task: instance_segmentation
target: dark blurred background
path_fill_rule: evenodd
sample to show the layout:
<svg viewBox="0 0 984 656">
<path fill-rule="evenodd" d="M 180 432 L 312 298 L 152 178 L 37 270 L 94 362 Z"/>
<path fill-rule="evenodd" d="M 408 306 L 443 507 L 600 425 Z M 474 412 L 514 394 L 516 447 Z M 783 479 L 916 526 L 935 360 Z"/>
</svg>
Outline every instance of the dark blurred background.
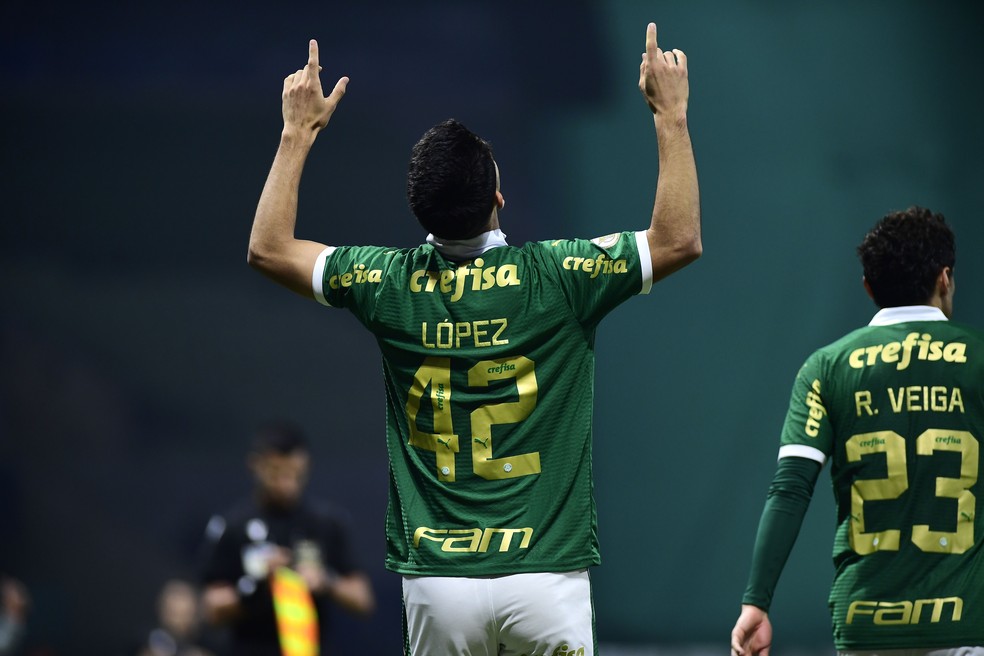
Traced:
<svg viewBox="0 0 984 656">
<path fill-rule="evenodd" d="M 348 509 L 361 561 L 372 577 L 381 607 L 369 622 L 337 617 L 339 653 L 395 653 L 401 645 L 399 577 L 382 570 L 387 470 L 383 437 L 384 395 L 375 345 L 352 318 L 284 292 L 245 266 L 251 218 L 279 138 L 281 79 L 306 63 L 308 38 L 320 40 L 325 86 L 348 74 L 350 90 L 309 160 L 302 187 L 298 235 L 331 244 L 415 245 L 424 237 L 405 205 L 404 188 L 408 151 L 423 130 L 451 115 L 492 141 L 502 172 L 503 226 L 512 243 L 646 228 L 655 187 L 657 156 L 651 118 L 636 86 L 646 22 L 657 21 L 661 46 L 687 51 L 691 74 L 691 125 L 701 182 L 705 253 L 702 260 L 616 311 L 600 329 L 597 344 L 595 472 L 604 565 L 593 572 L 601 642 L 638 653 L 699 648 L 723 654 L 738 609 L 758 515 L 774 466 L 779 431 L 794 374 L 810 351 L 867 322 L 875 309 L 863 292 L 854 247 L 883 213 L 917 203 L 944 212 L 958 236 L 956 319 L 984 326 L 984 231 L 979 214 L 984 198 L 980 9 L 972 2 L 709 0 L 686 2 L 436 2 L 41 3 L 12 0 L 0 8 L 0 208 L 0 569 L 23 581 L 33 600 L 25 649 L 29 654 L 119 654 L 154 614 L 154 597 L 167 577 L 193 577 L 206 521 L 250 489 L 244 453 L 252 427 L 271 416 L 298 420 L 315 443 L 312 491 Z M 826 598 L 834 515 L 825 473 L 772 609 L 777 653 L 831 653 Z"/>
</svg>

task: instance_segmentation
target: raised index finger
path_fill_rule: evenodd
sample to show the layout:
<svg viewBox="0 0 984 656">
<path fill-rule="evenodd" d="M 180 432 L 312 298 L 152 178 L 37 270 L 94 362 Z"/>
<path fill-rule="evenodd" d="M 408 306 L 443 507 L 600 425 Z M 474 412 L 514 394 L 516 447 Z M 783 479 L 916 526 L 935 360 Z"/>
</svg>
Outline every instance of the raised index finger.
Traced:
<svg viewBox="0 0 984 656">
<path fill-rule="evenodd" d="M 649 23 L 647 28 L 646 41 L 646 51 L 649 56 L 655 56 L 657 48 L 657 29 L 655 23 Z"/>
<path fill-rule="evenodd" d="M 308 64 L 309 74 L 312 73 L 316 75 L 320 72 L 318 42 L 312 38 L 309 43 L 309 55 Z"/>
</svg>

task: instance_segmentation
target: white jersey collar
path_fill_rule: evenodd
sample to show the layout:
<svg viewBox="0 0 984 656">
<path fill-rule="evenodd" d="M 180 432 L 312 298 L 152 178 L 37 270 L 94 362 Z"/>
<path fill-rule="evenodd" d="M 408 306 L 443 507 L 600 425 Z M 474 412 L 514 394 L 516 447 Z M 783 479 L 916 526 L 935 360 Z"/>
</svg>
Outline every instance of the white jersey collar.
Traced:
<svg viewBox="0 0 984 656">
<path fill-rule="evenodd" d="M 460 261 L 472 259 L 493 248 L 507 245 L 506 236 L 500 229 L 494 229 L 471 238 L 456 240 L 439 238 L 429 233 L 425 241 L 430 244 L 444 256 L 455 261 Z"/>
<path fill-rule="evenodd" d="M 948 321 L 946 315 L 938 308 L 934 306 L 919 305 L 884 308 L 879 310 L 869 322 L 868 326 L 882 326 L 913 321 Z"/>
</svg>

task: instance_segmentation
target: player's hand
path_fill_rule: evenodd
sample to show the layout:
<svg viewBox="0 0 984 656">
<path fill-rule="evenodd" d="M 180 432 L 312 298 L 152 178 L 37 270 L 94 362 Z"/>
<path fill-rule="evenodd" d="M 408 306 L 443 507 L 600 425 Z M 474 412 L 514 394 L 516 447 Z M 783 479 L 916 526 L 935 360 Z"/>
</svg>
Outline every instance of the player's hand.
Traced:
<svg viewBox="0 0 984 656">
<path fill-rule="evenodd" d="M 655 23 L 650 23 L 647 28 L 646 41 L 646 51 L 643 55 L 640 67 L 639 88 L 653 113 L 658 116 L 665 116 L 671 118 L 685 118 L 689 95 L 689 87 L 687 63 L 687 57 L 681 50 L 663 51 L 657 46 L 657 31 Z"/>
<path fill-rule="evenodd" d="M 349 77 L 341 77 L 329 95 L 324 97 L 320 77 L 321 68 L 317 41 L 312 39 L 309 43 L 309 58 L 306 66 L 285 78 L 282 97 L 282 107 L 285 131 L 290 130 L 315 134 L 326 126 L 341 99 L 344 96 Z"/>
<path fill-rule="evenodd" d="M 731 656 L 769 656 L 772 638 L 772 628 L 767 612 L 753 605 L 743 604 L 741 613 L 731 634 Z"/>
</svg>

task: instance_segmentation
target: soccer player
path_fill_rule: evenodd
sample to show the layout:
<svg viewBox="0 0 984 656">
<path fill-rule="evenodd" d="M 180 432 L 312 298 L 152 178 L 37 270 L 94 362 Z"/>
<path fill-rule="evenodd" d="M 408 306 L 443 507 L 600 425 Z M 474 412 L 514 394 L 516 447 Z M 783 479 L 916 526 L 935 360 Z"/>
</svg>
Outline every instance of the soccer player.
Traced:
<svg viewBox="0 0 984 656">
<path fill-rule="evenodd" d="M 953 309 L 955 240 L 942 215 L 914 207 L 884 216 L 857 248 L 864 271 L 863 286 L 880 309 L 868 325 L 813 353 L 797 374 L 781 438 L 778 463 L 759 526 L 742 610 L 731 636 L 732 655 L 768 654 L 773 634 L 768 614 L 776 584 L 798 532 L 822 466 L 829 458 L 837 511 L 833 551 L 835 574 L 829 597 L 835 645 L 841 655 L 967 656 L 984 654 L 984 488 L 980 445 L 984 435 L 984 331 L 949 321 Z"/>
<path fill-rule="evenodd" d="M 349 78 L 341 77 L 329 95 L 323 98 L 317 42 L 310 41 L 308 65 L 285 79 L 282 99 L 284 124 L 280 146 L 258 205 L 249 246 L 249 263 L 284 286 L 333 308 L 346 308 L 375 335 L 383 358 L 391 481 L 386 526 L 388 568 L 403 575 L 407 652 L 413 654 L 594 654 L 595 635 L 587 568 L 599 562 L 591 468 L 594 337 L 597 325 L 614 307 L 696 259 L 701 253 L 698 186 L 686 115 L 689 91 L 686 57 L 680 50 L 661 51 L 653 24 L 648 25 L 638 84 L 654 116 L 660 167 L 649 229 L 613 234 L 592 240 L 560 239 L 514 247 L 507 244 L 498 221 L 504 202 L 490 145 L 452 119 L 429 129 L 412 149 L 408 178 L 408 204 L 428 234 L 425 244 L 412 248 L 327 246 L 294 238 L 298 188 L 305 157 L 343 96 Z"/>
</svg>

